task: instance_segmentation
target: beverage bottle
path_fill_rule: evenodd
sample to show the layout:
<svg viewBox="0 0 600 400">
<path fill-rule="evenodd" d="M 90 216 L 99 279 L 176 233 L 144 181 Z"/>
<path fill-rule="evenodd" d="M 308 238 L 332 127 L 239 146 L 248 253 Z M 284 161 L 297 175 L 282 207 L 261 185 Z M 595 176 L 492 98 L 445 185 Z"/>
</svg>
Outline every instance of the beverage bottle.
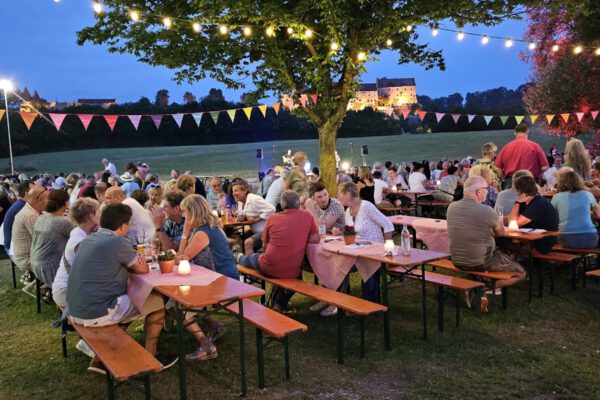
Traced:
<svg viewBox="0 0 600 400">
<path fill-rule="evenodd" d="M 322 237 L 326 235 L 326 230 L 325 217 L 323 216 L 322 215 L 319 219 L 319 235 Z"/>
<path fill-rule="evenodd" d="M 406 256 L 410 255 L 411 249 L 411 236 L 406 224 L 404 224 L 403 227 L 401 234 L 401 251 L 402 255 Z"/>
</svg>

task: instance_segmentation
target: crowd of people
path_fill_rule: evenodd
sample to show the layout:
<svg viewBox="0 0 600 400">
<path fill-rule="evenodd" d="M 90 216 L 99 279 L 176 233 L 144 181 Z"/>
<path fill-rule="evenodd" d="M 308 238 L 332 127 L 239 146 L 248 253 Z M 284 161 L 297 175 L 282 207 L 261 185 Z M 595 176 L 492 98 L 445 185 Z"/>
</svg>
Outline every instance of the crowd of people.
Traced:
<svg viewBox="0 0 600 400">
<path fill-rule="evenodd" d="M 449 242 L 453 262 L 462 270 L 513 271 L 515 276 L 498 286 L 508 285 L 525 278 L 525 271 L 518 261 L 497 249 L 494 237 L 511 219 L 521 227 L 560 231 L 559 242 L 566 247 L 598 247 L 598 235 L 593 219 L 600 219 L 600 160 L 593 163 L 582 142 L 575 138 L 568 142 L 564 153 L 545 154 L 539 145 L 529 140 L 527 125 L 519 124 L 515 130 L 515 139 L 499 151 L 494 143 L 484 143 L 481 158 L 467 157 L 461 160 L 419 161 L 411 164 L 387 162 L 337 172 L 337 192 L 334 197 L 319 179 L 318 170 L 306 171 L 308 156 L 302 151 L 291 156 L 292 166 L 271 168 L 256 189 L 242 178 L 226 180 L 216 176 L 204 182 L 188 171 L 182 174 L 174 168 L 168 180 L 152 174 L 147 163 L 127 163 L 121 176 L 112 162 L 102 159 L 103 170 L 95 174 L 41 175 L 30 178 L 23 174 L 6 180 L 0 193 L 0 211 L 4 248 L 22 273 L 23 292 L 35 297 L 35 278 L 42 282 L 42 299 L 68 309 L 75 322 L 90 326 L 125 323 L 145 317 L 146 348 L 167 366 L 174 365 L 176 356 L 157 354 L 157 344 L 170 304 L 155 294 L 143 313 L 136 309 L 127 295 L 127 278 L 129 273 L 148 273 L 147 259 L 133 250 L 136 245 L 153 246 L 155 251 L 174 251 L 178 261 L 186 259 L 234 279 L 239 278 L 236 264 L 241 264 L 277 278 L 301 278 L 307 243 L 318 243 L 322 232 L 338 235 L 344 226 L 353 226 L 358 235 L 375 243 L 393 238 L 394 226 L 381 210 L 410 205 L 416 193 L 431 189 L 432 198 L 450 203 L 447 213 Z M 216 342 L 227 331 L 221 322 L 204 316 L 200 318 L 204 329 L 199 326 L 195 315 L 187 313 L 187 329 L 198 341 L 198 348 L 186 356 L 187 360 L 207 360 L 218 356 Z M 250 224 L 240 237 L 223 228 L 221 216 L 232 216 Z M 375 274 L 363 284 L 363 298 L 379 302 L 379 276 Z M 280 291 L 274 295 L 273 309 L 284 311 L 293 293 Z M 336 315 L 337 308 L 318 302 L 310 308 L 324 316 Z M 537 252 L 548 253 L 556 241 L 551 237 L 533 243 Z M 89 367 L 91 371 L 104 371 L 94 356 Z M 542 191 L 553 194 L 551 201 L 541 195 Z M 347 291 L 346 281 L 340 287 L 331 289 Z M 78 347 L 93 356 L 83 343 Z"/>
</svg>

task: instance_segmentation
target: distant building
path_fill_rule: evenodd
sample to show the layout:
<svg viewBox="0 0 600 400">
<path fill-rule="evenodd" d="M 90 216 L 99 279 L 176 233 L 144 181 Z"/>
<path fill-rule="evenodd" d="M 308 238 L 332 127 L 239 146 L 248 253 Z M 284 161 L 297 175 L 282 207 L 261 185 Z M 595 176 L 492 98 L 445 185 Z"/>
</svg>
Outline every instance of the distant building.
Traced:
<svg viewBox="0 0 600 400">
<path fill-rule="evenodd" d="M 99 106 L 105 109 L 107 109 L 111 106 L 115 104 L 116 104 L 116 99 L 78 99 L 77 103 L 75 104 L 78 106 Z"/>
<path fill-rule="evenodd" d="M 355 97 L 351 99 L 348 105 L 348 109 L 359 110 L 369 106 L 377 109 L 390 107 L 399 108 L 410 108 L 411 105 L 417 103 L 416 90 L 416 84 L 414 78 L 397 78 L 389 79 L 384 77 L 376 80 L 376 83 L 371 83 L 361 84 L 360 88 Z"/>
</svg>

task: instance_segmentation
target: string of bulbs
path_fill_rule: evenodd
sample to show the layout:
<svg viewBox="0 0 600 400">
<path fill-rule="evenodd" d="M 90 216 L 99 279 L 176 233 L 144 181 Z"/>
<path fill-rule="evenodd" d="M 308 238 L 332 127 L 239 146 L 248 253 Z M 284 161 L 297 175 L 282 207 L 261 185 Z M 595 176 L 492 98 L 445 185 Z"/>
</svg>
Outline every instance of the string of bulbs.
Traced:
<svg viewBox="0 0 600 400">
<path fill-rule="evenodd" d="M 491 39 L 500 40 L 504 42 L 504 47 L 508 49 L 513 47 L 517 43 L 525 44 L 528 50 L 532 51 L 536 50 L 537 46 L 536 42 L 529 42 L 524 40 L 507 37 L 495 36 L 436 26 L 431 28 L 431 35 L 436 38 L 441 31 L 455 33 L 457 41 L 462 42 L 467 36 L 478 37 L 482 45 L 487 45 Z M 150 14 L 150 16 L 160 18 L 165 29 L 172 29 L 175 20 L 190 23 L 193 31 L 199 34 L 202 30 L 202 23 L 181 18 L 175 18 Z M 593 51 L 594 55 L 600 56 L 600 47 L 596 48 L 590 46 L 555 44 L 551 48 L 552 52 L 556 53 L 563 47 L 571 50 L 573 54 L 578 55 L 582 53 L 586 50 Z M 308 28 L 306 28 L 302 34 L 305 39 L 309 40 L 316 35 L 324 38 L 326 37 Z M 91 6 L 96 14 L 101 14 L 105 11 L 102 3 L 98 1 L 94 1 Z M 139 21 L 142 16 L 138 10 L 129 10 L 129 18 L 134 22 Z M 252 26 L 242 26 L 242 34 L 246 37 L 250 37 L 253 33 L 253 28 L 263 28 Z M 227 35 L 230 31 L 230 27 L 224 24 L 218 24 L 218 30 L 221 35 Z M 265 35 L 272 38 L 275 34 L 275 27 L 270 26 L 265 29 Z M 366 51 L 359 51 L 356 56 L 358 61 L 365 61 L 367 57 Z M 329 47 L 334 54 L 341 47 L 337 42 L 332 41 Z M 400 29 L 409 32 L 416 28 L 412 25 L 408 25 Z M 286 31 L 290 36 L 295 33 L 293 27 L 287 27 Z M 391 47 L 393 43 L 392 39 L 386 39 L 386 46 Z M 58 3 L 61 0 L 53 0 Z"/>
</svg>

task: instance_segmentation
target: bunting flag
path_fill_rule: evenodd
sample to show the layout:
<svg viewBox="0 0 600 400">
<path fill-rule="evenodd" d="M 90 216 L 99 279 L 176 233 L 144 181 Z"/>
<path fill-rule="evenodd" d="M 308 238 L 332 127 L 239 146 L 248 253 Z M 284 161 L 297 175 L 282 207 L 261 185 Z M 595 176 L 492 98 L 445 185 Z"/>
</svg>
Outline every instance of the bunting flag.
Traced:
<svg viewBox="0 0 600 400">
<path fill-rule="evenodd" d="M 258 106 L 258 108 L 263 115 L 263 117 L 265 117 L 266 119 L 267 107 L 266 105 L 260 105 L 262 106 Z"/>
<path fill-rule="evenodd" d="M 391 107 L 387 107 L 385 113 L 386 111 L 387 116 L 391 116 L 394 112 L 394 109 Z"/>
<path fill-rule="evenodd" d="M 64 120 L 67 114 L 62 114 L 50 113 L 49 116 L 53 122 L 57 130 L 58 131 L 61 127 Z M 2 114 L 3 116 L 4 111 L 0 111 L 0 121 L 2 118 Z"/>
<path fill-rule="evenodd" d="M 419 117 L 421 120 L 422 121 L 423 121 L 427 113 L 426 111 L 419 111 L 418 113 Z"/>
<path fill-rule="evenodd" d="M 313 106 L 316 106 L 318 100 L 318 96 L 317 94 L 314 94 L 310 95 L 312 102 Z"/>
<path fill-rule="evenodd" d="M 38 114 L 37 112 L 30 112 L 20 111 L 20 114 L 28 130 L 29 130 L 32 125 Z"/>
<path fill-rule="evenodd" d="M 301 95 L 299 100 L 303 108 L 306 108 L 306 104 L 308 99 L 306 95 L 302 94 L 304 95 Z"/>
<path fill-rule="evenodd" d="M 378 106 L 374 104 L 372 105 L 371 106 L 371 107 L 373 111 L 377 111 L 378 107 Z"/>
<path fill-rule="evenodd" d="M 562 113 L 564 114 L 560 114 L 564 121 L 567 122 L 568 122 L 568 121 L 570 114 L 568 113 Z"/>
<path fill-rule="evenodd" d="M 181 113 L 177 113 L 179 114 L 173 114 L 172 117 L 175 121 L 179 128 L 181 128 L 183 119 L 185 114 Z"/>
<path fill-rule="evenodd" d="M 402 114 L 404 119 L 407 119 L 409 114 L 410 114 L 410 110 L 406 109 L 404 109 L 403 111 L 402 109 Z"/>
<path fill-rule="evenodd" d="M 523 121 L 524 117 L 525 116 L 520 115 L 514 116 L 515 119 L 517 124 L 519 124 Z"/>
<path fill-rule="evenodd" d="M 583 112 L 578 112 L 576 113 L 575 113 L 577 117 L 579 123 L 584 118 L 582 117 L 586 114 Z M 0 118 L 1 120 L 1 115 Z"/>
<path fill-rule="evenodd" d="M 467 115 L 469 125 L 472 122 L 475 117 L 475 115 Z"/>
<path fill-rule="evenodd" d="M 508 121 L 509 116 L 501 116 L 499 117 L 501 121 L 503 126 L 505 126 L 507 121 Z"/>
<path fill-rule="evenodd" d="M 215 125 L 217 124 L 219 116 L 220 113 L 217 111 L 212 111 L 214 112 L 210 112 L 210 116 L 211 116 Z"/>
<path fill-rule="evenodd" d="M 550 124 L 554 118 L 556 116 L 553 114 L 550 114 L 546 115 L 546 117 L 548 124 Z"/>
<path fill-rule="evenodd" d="M 436 113 L 438 112 L 435 113 L 437 122 L 439 123 L 441 120 L 445 115 L 444 113 Z"/>
<path fill-rule="evenodd" d="M 244 112 L 248 120 L 250 120 L 252 112 L 253 107 L 245 107 L 247 108 L 243 108 L 243 112 Z"/>
<path fill-rule="evenodd" d="M 0 110 L 0 119 L 1 121 L 5 112 L 5 110 Z"/>
<path fill-rule="evenodd" d="M 103 115 L 103 116 L 111 131 L 112 133 L 114 130 L 114 128 L 119 117 L 119 115 Z"/>
<path fill-rule="evenodd" d="M 591 111 L 591 115 L 593 120 L 595 120 L 599 112 L 600 111 Z"/>
<path fill-rule="evenodd" d="M 141 115 L 128 115 L 128 117 L 130 121 L 134 127 L 137 132 L 142 116 Z"/>
<path fill-rule="evenodd" d="M 451 115 L 455 123 L 456 124 L 457 124 L 459 119 L 460 119 L 461 115 L 459 114 L 453 114 Z"/>
<path fill-rule="evenodd" d="M 78 114 L 78 116 L 80 120 L 84 127 L 84 130 L 88 131 L 87 130 L 90 124 L 92 119 L 93 119 L 94 115 L 90 114 Z"/>
<path fill-rule="evenodd" d="M 493 116 L 486 116 L 488 115 L 484 116 L 484 117 L 486 124 L 486 125 L 490 125 L 489 124 L 493 118 Z"/>
<path fill-rule="evenodd" d="M 150 115 L 150 117 L 154 123 L 156 127 L 157 131 L 159 129 L 162 121 L 163 116 L 162 114 L 159 114 L 155 115 Z"/>
<path fill-rule="evenodd" d="M 294 108 L 294 102 L 292 98 L 288 98 L 286 101 L 285 105 L 291 112 Z"/>
<path fill-rule="evenodd" d="M 230 119 L 233 124 L 235 119 L 236 110 L 235 109 L 233 110 L 228 110 L 227 113 L 228 114 Z"/>
<path fill-rule="evenodd" d="M 198 127 L 200 126 L 203 113 L 193 113 L 192 116 L 195 122 Z"/>
<path fill-rule="evenodd" d="M 534 124 L 538 118 L 540 116 L 536 115 L 531 115 L 529 116 L 532 124 Z"/>
<path fill-rule="evenodd" d="M 280 102 L 276 102 L 272 104 L 272 106 L 274 110 L 276 115 L 278 115 L 281 104 Z"/>
</svg>

